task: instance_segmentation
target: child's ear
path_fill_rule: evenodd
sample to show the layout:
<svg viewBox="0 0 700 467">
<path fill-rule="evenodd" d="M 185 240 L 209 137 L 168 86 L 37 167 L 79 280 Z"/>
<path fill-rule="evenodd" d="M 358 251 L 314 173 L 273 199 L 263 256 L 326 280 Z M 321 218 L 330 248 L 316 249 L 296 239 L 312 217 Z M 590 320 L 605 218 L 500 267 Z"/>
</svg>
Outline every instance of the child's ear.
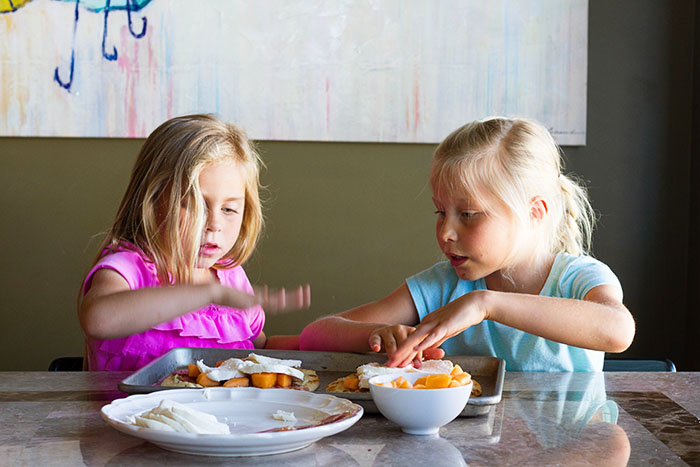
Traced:
<svg viewBox="0 0 700 467">
<path fill-rule="evenodd" d="M 548 208 L 546 200 L 540 197 L 534 197 L 530 203 L 530 218 L 536 221 L 540 221 L 544 219 L 548 212 Z"/>
</svg>

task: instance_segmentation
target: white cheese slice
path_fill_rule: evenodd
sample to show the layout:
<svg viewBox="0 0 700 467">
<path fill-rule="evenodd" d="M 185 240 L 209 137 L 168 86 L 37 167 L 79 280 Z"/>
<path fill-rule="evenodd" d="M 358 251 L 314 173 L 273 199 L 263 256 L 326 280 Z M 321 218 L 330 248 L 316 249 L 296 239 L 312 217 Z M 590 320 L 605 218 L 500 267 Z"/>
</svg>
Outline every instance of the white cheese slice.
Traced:
<svg viewBox="0 0 700 467">
<path fill-rule="evenodd" d="M 218 421 L 214 415 L 209 414 L 190 408 L 183 404 L 168 400 L 162 400 L 158 406 L 128 419 L 129 423 L 146 428 L 167 431 L 186 432 L 204 434 L 230 434 L 230 430 L 228 425 Z"/>
<path fill-rule="evenodd" d="M 453 361 L 445 360 L 427 360 L 423 361 L 421 367 L 417 371 L 429 373 L 448 374 L 451 372 L 454 367 Z"/>
<path fill-rule="evenodd" d="M 267 357 L 251 353 L 247 360 L 233 358 L 226 360 L 218 367 L 210 367 L 204 364 L 202 360 L 197 361 L 197 366 L 201 372 L 207 375 L 207 377 L 215 381 L 225 381 L 232 378 L 236 378 L 255 373 L 263 373 L 265 372 L 286 374 L 298 379 L 303 380 L 304 376 L 303 372 L 293 367 L 300 367 L 302 362 L 298 360 L 284 360 Z"/>
<path fill-rule="evenodd" d="M 293 412 L 288 412 L 281 410 L 277 410 L 272 414 L 272 418 L 278 420 L 288 422 L 296 422 L 297 420 Z"/>
<path fill-rule="evenodd" d="M 262 364 L 268 364 L 283 365 L 293 367 L 301 367 L 302 363 L 300 360 L 292 360 L 278 359 L 261 355 L 258 355 L 254 353 L 250 353 L 247 360 Z"/>
<path fill-rule="evenodd" d="M 244 361 L 238 369 L 240 372 L 248 374 L 269 372 L 267 373 L 280 373 L 289 375 L 295 378 L 303 380 L 305 374 L 299 370 L 283 364 L 265 363 L 257 363 L 250 361 Z"/>
<path fill-rule="evenodd" d="M 202 360 L 198 360 L 196 363 L 200 371 L 205 374 L 210 379 L 214 381 L 226 381 L 232 378 L 237 378 L 245 375 L 238 369 L 244 360 L 232 358 L 225 361 L 218 367 L 210 367 L 204 364 Z"/>
</svg>

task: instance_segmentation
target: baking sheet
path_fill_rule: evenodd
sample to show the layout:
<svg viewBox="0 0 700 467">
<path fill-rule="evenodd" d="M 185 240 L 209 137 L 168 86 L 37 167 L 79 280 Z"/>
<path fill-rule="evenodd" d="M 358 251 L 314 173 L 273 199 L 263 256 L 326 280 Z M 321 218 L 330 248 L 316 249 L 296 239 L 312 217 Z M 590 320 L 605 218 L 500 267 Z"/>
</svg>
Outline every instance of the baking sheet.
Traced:
<svg viewBox="0 0 700 467">
<path fill-rule="evenodd" d="M 209 366 L 214 366 L 217 361 L 233 358 L 246 358 L 251 352 L 275 358 L 302 360 L 302 367 L 315 370 L 321 382 L 315 393 L 331 394 L 348 399 L 362 406 L 367 413 L 379 413 L 369 393 L 328 393 L 324 390 L 328 384 L 336 379 L 353 373 L 358 366 L 372 362 L 384 363 L 386 359 L 385 355 L 373 353 L 369 354 L 283 350 L 195 348 L 175 348 L 124 379 L 118 385 L 120 390 L 129 394 L 149 393 L 153 391 L 175 389 L 158 386 L 159 382 L 176 370 L 186 369 L 188 364 L 201 360 Z M 461 416 L 477 416 L 487 414 L 501 400 L 505 369 L 505 361 L 494 357 L 450 356 L 447 359 L 459 365 L 482 385 L 482 396 L 471 397 Z"/>
</svg>

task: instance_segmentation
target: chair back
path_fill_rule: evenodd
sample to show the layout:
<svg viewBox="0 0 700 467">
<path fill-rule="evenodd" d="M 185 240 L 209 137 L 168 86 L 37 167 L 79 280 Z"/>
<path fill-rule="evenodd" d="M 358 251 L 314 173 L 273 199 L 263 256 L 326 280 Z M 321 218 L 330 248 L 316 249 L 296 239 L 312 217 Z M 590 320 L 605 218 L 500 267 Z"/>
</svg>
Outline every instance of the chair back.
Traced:
<svg viewBox="0 0 700 467">
<path fill-rule="evenodd" d="M 620 372 L 625 371 L 648 372 L 676 372 L 676 368 L 673 362 L 669 359 L 639 359 L 617 358 L 606 358 L 604 361 L 603 371 L 615 371 Z"/>
</svg>

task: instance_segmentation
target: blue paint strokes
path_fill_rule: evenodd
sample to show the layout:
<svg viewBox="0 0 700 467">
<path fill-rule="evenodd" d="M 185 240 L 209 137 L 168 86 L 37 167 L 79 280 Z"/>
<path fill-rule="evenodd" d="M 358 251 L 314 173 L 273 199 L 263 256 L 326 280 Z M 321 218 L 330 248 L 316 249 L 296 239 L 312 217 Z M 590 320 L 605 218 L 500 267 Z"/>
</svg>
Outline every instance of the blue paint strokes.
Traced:
<svg viewBox="0 0 700 467">
<path fill-rule="evenodd" d="M 131 11 L 132 13 L 132 4 L 133 6 L 132 0 L 127 0 L 127 6 L 126 11 L 127 9 L 128 22 L 129 30 L 131 34 L 134 38 L 139 39 L 143 37 L 146 33 L 147 21 L 146 17 L 142 17 L 142 29 L 140 33 L 135 33 L 133 27 Z"/>
<path fill-rule="evenodd" d="M 116 0 L 109 2 L 109 10 L 124 10 L 139 11 L 151 2 L 153 0 Z M 81 5 L 85 8 L 93 12 L 101 12 L 107 8 L 107 0 L 82 0 Z M 53 0 L 60 2 L 71 2 L 74 0 Z"/>
<path fill-rule="evenodd" d="M 107 53 L 105 49 L 106 43 L 107 34 L 108 26 L 108 19 L 110 8 L 111 0 L 106 0 L 104 11 L 103 38 L 102 36 L 102 53 L 104 58 L 110 61 L 115 61 L 118 57 L 118 53 L 115 46 L 112 46 L 113 51 L 111 53 Z"/>
<path fill-rule="evenodd" d="M 73 32 L 71 53 L 70 68 L 70 72 L 69 79 L 66 83 L 60 78 L 59 71 L 58 67 L 55 68 L 54 76 L 54 80 L 63 88 L 69 91 L 73 81 L 74 72 L 75 54 L 75 40 L 77 28 L 79 17 L 79 6 L 80 0 L 75 0 L 75 6 L 74 19 Z"/>
<path fill-rule="evenodd" d="M 108 20 L 110 11 L 115 10 L 126 10 L 127 14 L 129 31 L 132 36 L 137 39 L 144 37 L 147 31 L 147 18 L 142 16 L 142 28 L 140 32 L 135 32 L 133 24 L 132 11 L 139 11 L 153 0 L 113 0 L 83 0 L 82 4 L 80 0 L 53 0 L 61 2 L 75 2 L 75 10 L 73 30 L 73 43 L 71 52 L 70 73 L 69 81 L 65 82 L 60 78 L 58 67 L 56 67 L 54 75 L 54 80 L 62 87 L 70 92 L 70 88 L 72 84 L 75 64 L 75 52 L 76 46 L 75 41 L 77 26 L 79 19 L 79 5 L 93 12 L 104 12 L 104 16 L 102 40 L 102 54 L 105 59 L 109 61 L 115 61 L 118 57 L 118 52 L 115 46 L 112 46 L 112 52 L 107 52 Z"/>
</svg>

